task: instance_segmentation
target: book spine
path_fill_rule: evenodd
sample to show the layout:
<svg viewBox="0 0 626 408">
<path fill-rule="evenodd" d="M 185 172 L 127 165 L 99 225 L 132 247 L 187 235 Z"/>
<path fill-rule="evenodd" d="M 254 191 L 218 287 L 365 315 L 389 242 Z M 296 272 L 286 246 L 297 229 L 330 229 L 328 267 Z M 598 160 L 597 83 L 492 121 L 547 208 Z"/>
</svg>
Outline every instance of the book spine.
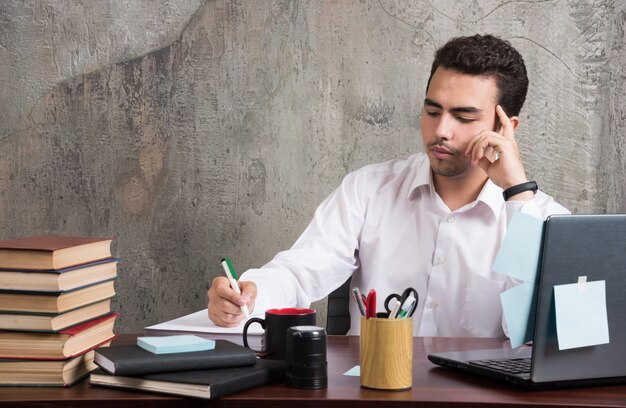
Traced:
<svg viewBox="0 0 626 408">
<path fill-rule="evenodd" d="M 246 366 L 250 366 L 256 364 L 256 359 L 255 355 L 246 353 L 241 355 L 232 355 L 220 360 L 213 357 L 206 359 L 199 358 L 196 356 L 190 356 L 184 359 L 180 358 L 180 353 L 175 359 L 167 360 L 162 359 L 154 360 L 144 360 L 136 359 L 125 361 L 119 361 L 115 363 L 115 375 L 126 376 L 136 376 L 167 372 L 188 371 L 201 370 L 215 368 Z"/>
</svg>

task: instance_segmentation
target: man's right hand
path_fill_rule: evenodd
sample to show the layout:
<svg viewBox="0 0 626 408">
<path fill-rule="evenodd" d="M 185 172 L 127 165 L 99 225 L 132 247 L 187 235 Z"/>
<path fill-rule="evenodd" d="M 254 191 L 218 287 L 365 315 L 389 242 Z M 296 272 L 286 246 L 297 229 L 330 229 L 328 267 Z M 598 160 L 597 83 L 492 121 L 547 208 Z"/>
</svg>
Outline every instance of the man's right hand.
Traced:
<svg viewBox="0 0 626 408">
<path fill-rule="evenodd" d="M 230 286 L 228 279 L 222 276 L 215 277 L 208 292 L 208 314 L 210 319 L 218 326 L 231 327 L 236 326 L 243 320 L 244 316 L 240 307 L 243 305 L 247 305 L 250 312 L 253 312 L 257 291 L 256 283 L 251 282 L 238 282 L 241 290 L 242 295 L 238 295 Z"/>
</svg>

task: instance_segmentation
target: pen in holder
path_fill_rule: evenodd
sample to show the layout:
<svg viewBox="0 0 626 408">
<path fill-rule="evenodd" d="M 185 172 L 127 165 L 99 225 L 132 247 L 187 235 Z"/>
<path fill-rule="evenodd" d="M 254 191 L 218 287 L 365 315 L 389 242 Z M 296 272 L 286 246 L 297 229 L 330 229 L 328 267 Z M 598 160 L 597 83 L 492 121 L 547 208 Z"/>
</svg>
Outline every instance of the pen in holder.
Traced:
<svg viewBox="0 0 626 408">
<path fill-rule="evenodd" d="M 412 385 L 413 345 L 413 318 L 398 319 L 368 318 L 361 317 L 360 324 L 360 382 L 363 387 L 388 390 L 400 390 L 409 389 Z"/>
</svg>

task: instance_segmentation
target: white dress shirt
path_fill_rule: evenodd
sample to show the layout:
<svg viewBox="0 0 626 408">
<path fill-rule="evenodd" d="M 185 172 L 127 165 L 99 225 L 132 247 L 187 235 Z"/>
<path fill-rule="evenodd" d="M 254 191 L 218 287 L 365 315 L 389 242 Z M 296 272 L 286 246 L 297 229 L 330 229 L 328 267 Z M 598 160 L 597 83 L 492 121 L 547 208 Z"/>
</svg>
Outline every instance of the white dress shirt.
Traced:
<svg viewBox="0 0 626 408">
<path fill-rule="evenodd" d="M 323 298 L 352 276 L 352 287 L 358 287 L 365 295 L 373 287 L 377 293 L 377 311 L 384 311 L 383 301 L 391 293 L 400 293 L 411 285 L 419 293 L 419 302 L 414 314 L 414 334 L 421 336 L 499 337 L 504 335 L 499 293 L 516 284 L 512 279 L 492 271 L 492 265 L 513 213 L 519 211 L 545 219 L 548 215 L 569 212 L 540 190 L 529 202 L 503 201 L 502 189 L 488 180 L 475 201 L 452 212 L 434 190 L 428 157 L 422 153 L 417 153 L 404 160 L 396 160 L 364 167 L 347 175 L 339 187 L 317 208 L 312 221 L 290 250 L 278 253 L 273 260 L 259 269 L 250 269 L 241 276 L 241 281 L 255 281 L 258 291 L 254 314 L 262 314 L 267 309 L 277 307 L 308 307 L 312 301 Z M 351 327 L 349 334 L 359 334 L 359 313 L 355 301 L 350 301 Z"/>
</svg>

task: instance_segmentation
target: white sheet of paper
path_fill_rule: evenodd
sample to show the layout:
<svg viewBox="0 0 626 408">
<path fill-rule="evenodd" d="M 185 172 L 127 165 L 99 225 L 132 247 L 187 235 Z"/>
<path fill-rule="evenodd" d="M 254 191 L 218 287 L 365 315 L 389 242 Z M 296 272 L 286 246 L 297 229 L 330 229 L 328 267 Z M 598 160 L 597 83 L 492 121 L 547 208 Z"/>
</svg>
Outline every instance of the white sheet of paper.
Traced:
<svg viewBox="0 0 626 408">
<path fill-rule="evenodd" d="M 215 325 L 208 317 L 208 310 L 204 309 L 175 319 L 144 328 L 146 329 L 163 331 L 211 333 L 232 333 L 234 334 L 243 333 L 244 321 L 238 326 L 230 328 Z M 250 325 L 248 331 L 248 335 L 260 335 L 265 332 L 260 325 L 256 323 Z"/>
</svg>

